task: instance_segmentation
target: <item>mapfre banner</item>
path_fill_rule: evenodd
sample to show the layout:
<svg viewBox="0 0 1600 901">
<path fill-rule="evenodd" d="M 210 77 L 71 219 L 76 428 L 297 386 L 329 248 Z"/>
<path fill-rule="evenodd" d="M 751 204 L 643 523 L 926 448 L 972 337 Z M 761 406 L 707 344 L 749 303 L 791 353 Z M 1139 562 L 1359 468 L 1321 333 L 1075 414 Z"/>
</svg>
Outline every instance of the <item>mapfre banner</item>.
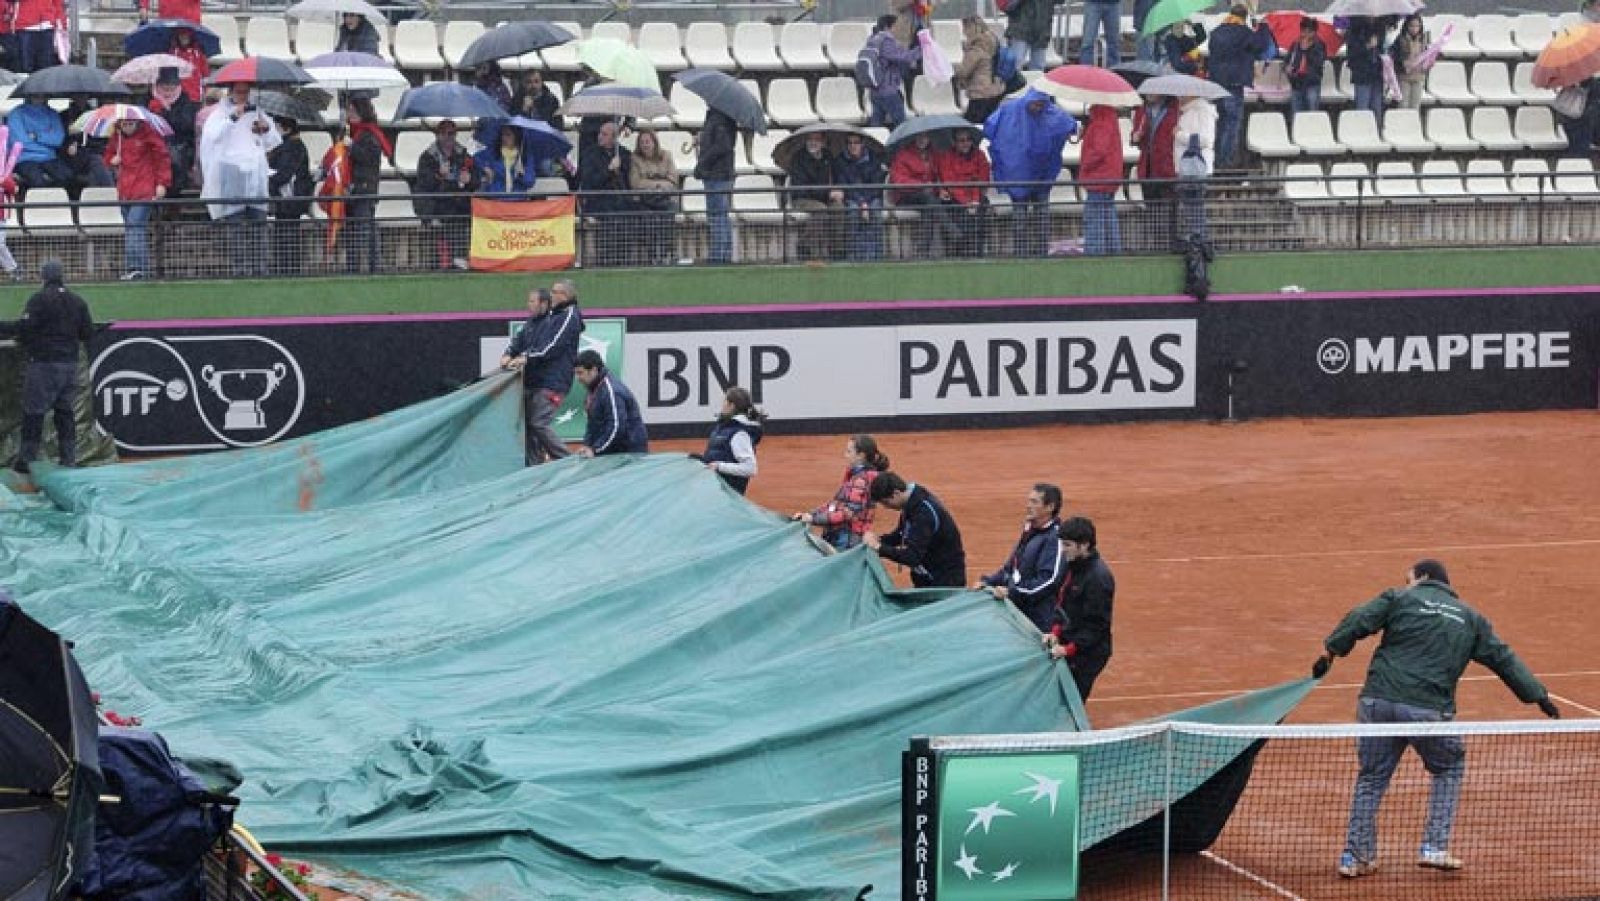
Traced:
<svg viewBox="0 0 1600 901">
<path fill-rule="evenodd" d="M 490 271 L 538 271 L 570 268 L 575 258 L 574 220 L 575 216 L 575 197 L 567 197 L 534 201 L 501 201 L 476 198 L 472 200 L 472 217 L 470 263 L 471 269 Z"/>
</svg>

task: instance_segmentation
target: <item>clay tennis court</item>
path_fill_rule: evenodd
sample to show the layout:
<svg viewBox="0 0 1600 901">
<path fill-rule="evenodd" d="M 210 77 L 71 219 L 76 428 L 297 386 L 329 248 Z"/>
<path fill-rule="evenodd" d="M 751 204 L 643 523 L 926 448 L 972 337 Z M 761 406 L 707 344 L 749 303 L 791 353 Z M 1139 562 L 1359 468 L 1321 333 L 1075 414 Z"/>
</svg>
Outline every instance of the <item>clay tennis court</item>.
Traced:
<svg viewBox="0 0 1600 901">
<path fill-rule="evenodd" d="M 939 494 L 962 526 L 972 579 L 1003 561 L 1020 525 L 1023 500 L 1034 481 L 1055 481 L 1065 489 L 1066 511 L 1091 516 L 1117 578 L 1116 651 L 1087 708 L 1096 727 L 1115 726 L 1306 675 L 1325 635 L 1349 608 L 1402 581 L 1409 563 L 1424 555 L 1444 559 L 1456 586 L 1542 679 L 1568 717 L 1600 717 L 1600 614 L 1600 474 L 1600 416 L 1590 411 L 1370 420 L 1279 420 L 1238 424 L 1150 424 L 877 435 L 895 470 Z M 1600 894 L 1600 830 L 1594 811 L 1600 743 L 1588 735 L 1531 743 L 1473 739 L 1454 846 L 1469 866 L 1455 875 L 1421 871 L 1412 864 L 1428 783 L 1413 755 L 1401 765 L 1380 817 L 1386 866 L 1366 880 L 1341 881 L 1334 875 L 1356 763 L 1350 742 L 1267 746 L 1244 798 L 1215 850 L 1218 859 L 1188 858 L 1175 863 L 1174 882 L 1190 898 L 1569 897 Z M 827 500 L 839 481 L 844 436 L 784 437 L 778 422 L 761 446 L 751 500 L 782 512 L 806 509 Z M 1289 720 L 1294 723 L 1353 722 L 1356 696 L 1374 640 L 1343 661 Z M 1488 670 L 1474 666 L 1459 689 L 1461 720 L 1541 719 L 1536 708 L 1519 703 Z M 697 442 L 658 442 L 660 449 L 699 449 Z M 1160 885 L 1158 872 L 1140 882 L 1139 896 Z M 1564 773 L 1581 796 L 1551 780 Z"/>
</svg>

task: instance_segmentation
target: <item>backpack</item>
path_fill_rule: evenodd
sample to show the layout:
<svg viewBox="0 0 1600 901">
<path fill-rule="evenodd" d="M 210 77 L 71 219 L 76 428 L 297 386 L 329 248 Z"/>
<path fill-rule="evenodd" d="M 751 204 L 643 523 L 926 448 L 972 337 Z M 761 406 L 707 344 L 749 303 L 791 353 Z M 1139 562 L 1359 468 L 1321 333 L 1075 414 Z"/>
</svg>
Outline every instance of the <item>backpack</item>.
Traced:
<svg viewBox="0 0 1600 901">
<path fill-rule="evenodd" d="M 880 68 L 882 63 L 880 53 L 880 44 L 870 38 L 858 54 L 855 61 L 854 76 L 856 83 L 861 87 L 870 91 L 876 90 L 880 83 Z"/>
<path fill-rule="evenodd" d="M 1026 86 L 1026 82 L 1021 74 L 1018 60 L 1014 51 L 1006 44 L 1002 44 L 994 56 L 993 61 L 993 76 L 1004 85 L 1006 93 L 1012 93 Z"/>
</svg>

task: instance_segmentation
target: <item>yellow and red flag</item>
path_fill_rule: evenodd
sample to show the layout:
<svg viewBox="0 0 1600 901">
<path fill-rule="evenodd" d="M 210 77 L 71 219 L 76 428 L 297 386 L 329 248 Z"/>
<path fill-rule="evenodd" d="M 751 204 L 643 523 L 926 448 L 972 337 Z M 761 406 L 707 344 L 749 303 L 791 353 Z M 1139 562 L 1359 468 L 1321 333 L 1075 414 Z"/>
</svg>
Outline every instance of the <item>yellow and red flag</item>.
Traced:
<svg viewBox="0 0 1600 901">
<path fill-rule="evenodd" d="M 575 258 L 575 197 L 569 196 L 535 201 L 505 201 L 476 198 L 472 199 L 472 217 L 470 261 L 471 269 L 490 271 L 538 271 L 570 268 Z"/>
</svg>

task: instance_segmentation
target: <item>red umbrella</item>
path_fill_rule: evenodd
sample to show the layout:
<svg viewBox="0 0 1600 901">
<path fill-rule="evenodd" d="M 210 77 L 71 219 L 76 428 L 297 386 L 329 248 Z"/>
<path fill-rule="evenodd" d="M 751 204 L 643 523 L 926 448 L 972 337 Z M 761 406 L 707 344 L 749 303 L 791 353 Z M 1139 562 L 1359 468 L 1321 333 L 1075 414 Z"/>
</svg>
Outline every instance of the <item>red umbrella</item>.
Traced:
<svg viewBox="0 0 1600 901">
<path fill-rule="evenodd" d="M 1554 37 L 1538 56 L 1532 75 L 1532 82 L 1537 87 L 1558 89 L 1579 84 L 1600 71 L 1600 24 L 1584 23 L 1566 29 Z"/>
<path fill-rule="evenodd" d="M 1101 105 L 1128 108 L 1142 106 L 1142 99 L 1129 82 L 1109 69 L 1079 65 L 1064 65 L 1051 70 L 1033 86 L 1061 101 L 1083 104 L 1087 106 Z"/>
<path fill-rule="evenodd" d="M 1267 14 L 1264 18 L 1279 48 L 1286 51 L 1299 39 L 1301 20 L 1308 17 L 1299 12 L 1281 11 Z M 1343 45 L 1344 41 L 1330 22 L 1312 17 L 1317 23 L 1317 35 L 1323 43 L 1330 59 L 1336 55 Z"/>
<path fill-rule="evenodd" d="M 286 61 L 264 57 L 247 57 L 228 64 L 211 76 L 209 84 L 224 85 L 238 83 L 249 83 L 259 85 L 303 85 L 312 83 L 314 79 L 298 65 Z"/>
</svg>

